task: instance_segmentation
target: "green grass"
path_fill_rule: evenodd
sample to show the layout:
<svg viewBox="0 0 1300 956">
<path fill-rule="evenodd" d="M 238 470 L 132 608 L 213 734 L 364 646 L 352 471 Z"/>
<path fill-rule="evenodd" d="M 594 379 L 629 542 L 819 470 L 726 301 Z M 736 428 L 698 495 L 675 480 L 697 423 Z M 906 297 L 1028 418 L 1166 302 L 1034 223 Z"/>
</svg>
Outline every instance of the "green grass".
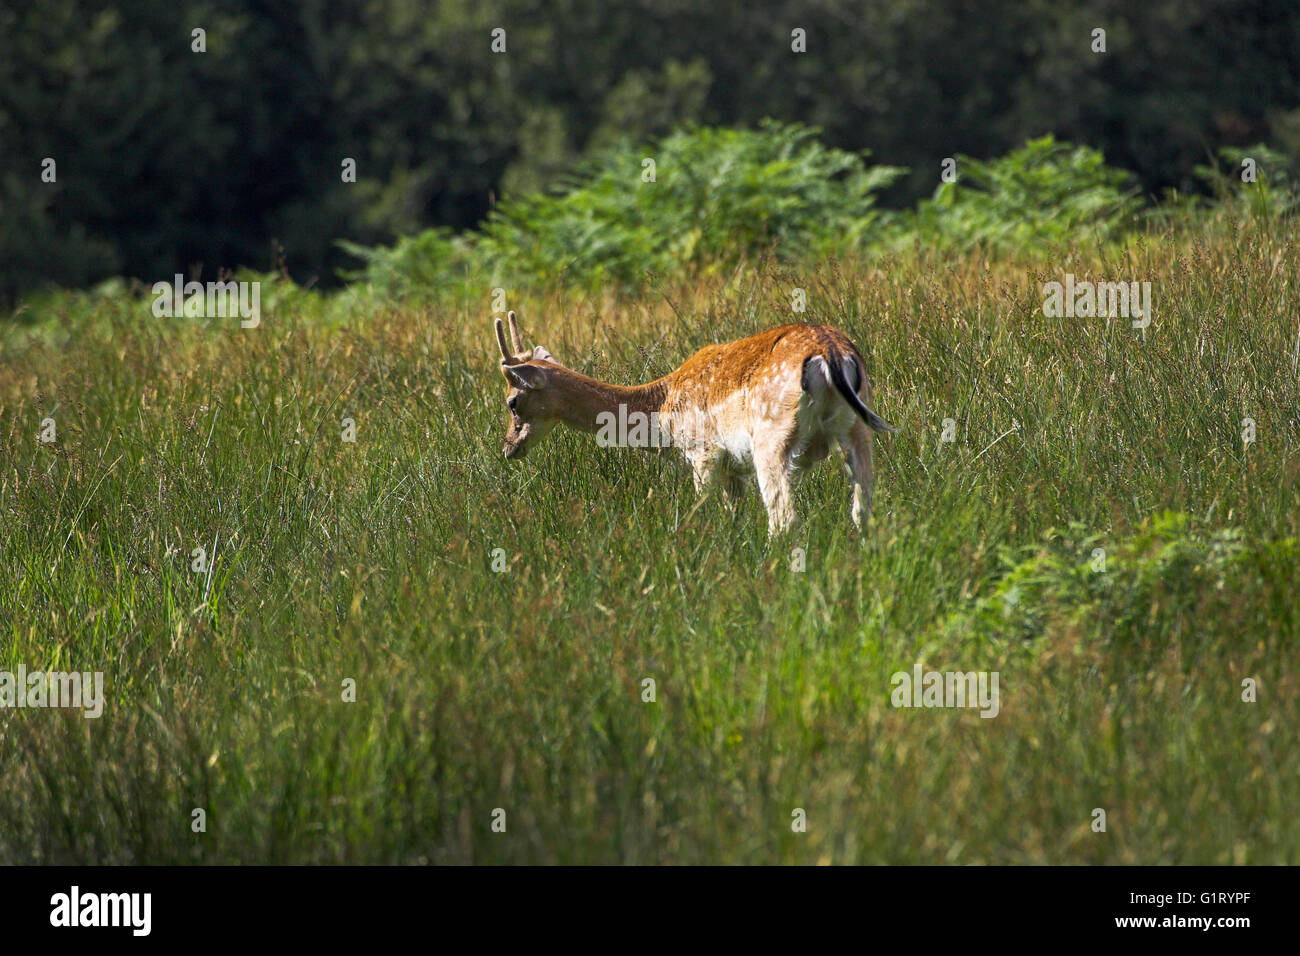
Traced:
<svg viewBox="0 0 1300 956">
<path fill-rule="evenodd" d="M 518 465 L 501 458 L 505 414 L 485 282 L 482 298 L 421 307 L 266 289 L 260 329 L 221 319 L 154 319 L 142 294 L 55 296 L 0 334 L 0 666 L 104 670 L 110 699 L 100 720 L 61 711 L 7 711 L 0 719 L 0 861 L 64 863 L 701 863 L 1292 863 L 1300 861 L 1297 671 L 1298 402 L 1296 237 L 1263 223 L 1209 222 L 1117 244 L 1020 258 L 902 253 L 884 261 L 745 268 L 630 298 L 511 294 L 528 339 L 587 372 L 627 383 L 664 373 L 699 347 L 790 320 L 790 288 L 808 289 L 808 319 L 845 328 L 868 358 L 879 412 L 902 430 L 877 442 L 878 487 L 868 534 L 852 534 L 843 471 L 827 461 L 798 490 L 799 529 L 770 544 L 756 494 L 733 514 L 717 500 L 697 502 L 686 467 L 672 455 L 598 448 L 591 437 L 559 433 Z M 1144 336 L 1125 320 L 1045 318 L 1040 285 L 1064 277 L 1152 281 L 1155 320 Z M 1001 715 L 890 707 L 890 675 L 920 662 L 933 669 L 999 671 Z M 211 576 L 191 573 L 189 553 L 201 544 L 214 559 Z M 46 415 L 58 423 L 55 444 L 36 440 Z M 1240 701 L 1244 678 L 1258 680 L 1258 703 Z M 340 440 L 343 417 L 357 420 L 357 443 Z M 957 442 L 940 443 L 943 418 L 957 421 Z M 207 832 L 191 832 L 192 808 L 207 810 Z M 807 833 L 791 832 L 793 809 L 807 811 Z M 1244 416 L 1258 423 L 1254 445 L 1241 440 Z M 1090 830 L 1095 807 L 1107 810 L 1106 833 Z M 493 809 L 506 810 L 507 832 L 491 832 Z M 806 572 L 791 570 L 793 548 L 806 549 Z M 1094 548 L 1107 550 L 1106 572 L 1091 570 Z M 643 679 L 656 680 L 657 701 L 641 701 Z M 341 700 L 344 678 L 356 680 L 356 703 Z M 497 547 L 510 567 L 492 572 Z"/>
</svg>

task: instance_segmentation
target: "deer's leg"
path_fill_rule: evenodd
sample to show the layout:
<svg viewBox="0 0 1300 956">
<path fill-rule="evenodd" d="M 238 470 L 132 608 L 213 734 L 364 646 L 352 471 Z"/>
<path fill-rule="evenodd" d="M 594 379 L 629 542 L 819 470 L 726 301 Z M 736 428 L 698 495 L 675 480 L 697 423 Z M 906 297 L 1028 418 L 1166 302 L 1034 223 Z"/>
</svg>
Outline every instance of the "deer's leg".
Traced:
<svg viewBox="0 0 1300 956">
<path fill-rule="evenodd" d="M 755 445 L 753 456 L 755 470 L 763 502 L 768 514 L 769 537 L 785 531 L 793 525 L 795 518 L 785 442 L 770 442 Z"/>
<path fill-rule="evenodd" d="M 851 519 L 859 531 L 863 529 L 864 521 L 869 518 L 874 482 L 874 474 L 872 458 L 872 438 L 870 430 L 863 422 L 856 422 L 849 434 L 841 442 L 847 464 L 851 475 L 852 491 Z"/>
<path fill-rule="evenodd" d="M 711 449 L 688 452 L 688 458 L 691 464 L 694 486 L 697 494 L 704 492 L 715 479 L 718 469 L 718 457 Z"/>
</svg>

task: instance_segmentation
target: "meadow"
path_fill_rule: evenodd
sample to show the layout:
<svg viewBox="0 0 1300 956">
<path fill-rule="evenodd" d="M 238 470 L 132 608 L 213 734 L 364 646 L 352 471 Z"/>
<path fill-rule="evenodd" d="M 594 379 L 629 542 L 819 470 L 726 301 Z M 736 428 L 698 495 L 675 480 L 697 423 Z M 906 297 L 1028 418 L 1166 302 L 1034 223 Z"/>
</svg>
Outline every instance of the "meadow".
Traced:
<svg viewBox="0 0 1300 956">
<path fill-rule="evenodd" d="M 1227 210 L 1090 241 L 1014 249 L 897 243 L 883 252 L 786 259 L 761 254 L 658 278 L 640 290 L 587 283 L 507 290 L 526 337 L 578 371 L 624 384 L 664 375 L 699 347 L 795 320 L 846 330 L 868 361 L 879 413 L 900 429 L 876 441 L 877 490 L 867 533 L 852 530 L 844 470 L 829 459 L 797 489 L 798 527 L 771 541 L 756 491 L 734 512 L 712 496 L 698 498 L 680 455 L 598 447 L 591 436 L 558 431 L 520 463 L 501 457 L 506 420 L 489 281 L 419 297 L 314 292 L 268 275 L 257 329 L 226 318 L 154 318 L 147 288 L 122 282 L 47 298 L 0 331 L 0 670 L 103 670 L 108 699 L 98 720 L 75 711 L 9 710 L 0 719 L 0 863 L 953 863 L 1262 864 L 1299 862 L 1300 436 L 1298 239 L 1284 221 Z M 891 674 L 924 668 L 999 673 L 1000 713 L 892 707 Z M 1154 317 L 1144 330 L 1124 318 L 1045 316 L 1043 283 L 1076 279 L 1150 281 Z M 806 312 L 792 312 L 793 289 L 806 290 Z"/>
</svg>

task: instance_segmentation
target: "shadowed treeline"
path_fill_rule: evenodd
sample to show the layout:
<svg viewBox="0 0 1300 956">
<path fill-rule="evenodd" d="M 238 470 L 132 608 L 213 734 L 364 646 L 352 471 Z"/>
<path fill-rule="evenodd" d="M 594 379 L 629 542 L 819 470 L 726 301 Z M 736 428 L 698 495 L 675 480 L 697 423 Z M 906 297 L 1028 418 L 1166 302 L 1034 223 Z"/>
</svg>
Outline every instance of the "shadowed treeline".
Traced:
<svg viewBox="0 0 1300 956">
<path fill-rule="evenodd" d="M 733 0 L 697 5 L 659 0 L 612 4 L 523 0 L 417 5 L 379 0 L 346 5 L 235 0 L 218 6 L 189 2 L 19 0 L 0 9 L 0 301 L 44 283 L 83 285 L 119 273 L 152 281 L 182 271 L 284 267 L 298 282 L 330 284 L 349 259 L 335 239 L 374 245 L 436 225 L 461 230 L 481 222 L 497 197 L 553 186 L 581 160 L 618 143 L 658 138 L 685 124 L 752 127 L 765 117 L 820 127 L 827 146 L 872 152 L 874 161 L 910 170 L 880 200 L 899 209 L 934 191 L 944 157 L 1002 155 L 1043 133 L 1100 150 L 1111 165 L 1132 171 L 1147 195 L 1198 186 L 1193 168 L 1223 147 L 1265 142 L 1293 156 L 1300 151 L 1300 6 L 1246 2 L 1053 2 L 920 0 L 745 3 Z M 355 158 L 357 182 L 342 182 L 341 163 Z M 41 182 L 46 157 L 57 161 L 56 182 Z M 203 28 L 205 53 L 193 51 L 195 28 Z M 1094 52 L 1097 29 L 1105 30 L 1106 53 Z M 791 50 L 801 29 L 806 53 Z M 491 49 L 498 27 L 504 52 Z"/>
</svg>

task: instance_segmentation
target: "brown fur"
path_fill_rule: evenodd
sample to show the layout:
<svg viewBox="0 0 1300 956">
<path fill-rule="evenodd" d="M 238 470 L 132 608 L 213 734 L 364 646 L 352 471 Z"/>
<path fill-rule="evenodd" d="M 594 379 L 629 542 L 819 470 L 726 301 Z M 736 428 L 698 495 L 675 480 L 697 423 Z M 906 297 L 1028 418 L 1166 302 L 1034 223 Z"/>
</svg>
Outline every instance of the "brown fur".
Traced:
<svg viewBox="0 0 1300 956">
<path fill-rule="evenodd" d="M 836 328 L 804 324 L 784 325 L 744 339 L 703 348 L 672 373 L 644 385 L 620 386 L 602 382 L 565 368 L 544 349 L 523 350 L 512 311 L 513 350 L 508 348 L 499 318 L 496 322 L 502 372 L 509 384 L 506 397 L 511 416 L 504 451 L 507 458 L 519 457 L 558 422 L 583 431 L 596 431 L 604 414 L 655 413 L 691 463 L 697 491 L 717 481 L 730 499 L 742 492 L 744 472 L 753 468 L 774 534 L 792 525 L 791 480 L 840 445 L 853 480 L 852 520 L 860 528 L 869 509 L 873 483 L 872 428 L 890 429 L 870 410 L 872 395 L 863 360 L 851 340 Z M 858 411 L 843 392 L 852 388 L 863 407 Z"/>
</svg>

